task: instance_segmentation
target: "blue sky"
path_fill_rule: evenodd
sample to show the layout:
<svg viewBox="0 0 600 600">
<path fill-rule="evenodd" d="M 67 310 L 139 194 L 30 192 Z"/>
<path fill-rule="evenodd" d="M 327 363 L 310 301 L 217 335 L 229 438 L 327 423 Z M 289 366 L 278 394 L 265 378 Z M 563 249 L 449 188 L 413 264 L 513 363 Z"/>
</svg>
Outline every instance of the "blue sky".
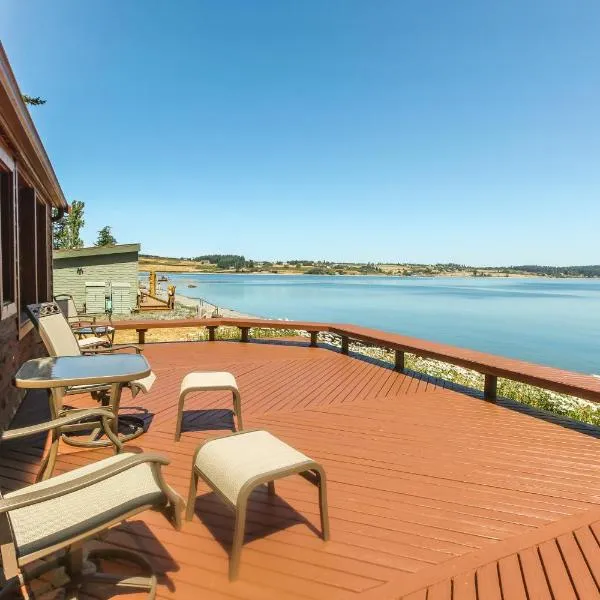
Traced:
<svg viewBox="0 0 600 600">
<path fill-rule="evenodd" d="M 506 0 L 502 1 L 364 0 L 153 1 L 3 0 L 0 35 L 23 91 L 46 98 L 48 104 L 31 110 L 68 199 L 86 201 L 85 242 L 92 243 L 100 226 L 111 225 L 119 242 L 141 242 L 145 252 L 173 256 L 191 256 L 206 253 L 240 253 L 256 259 L 299 258 L 372 261 L 455 262 L 474 264 L 597 264 L 600 215 L 600 3 L 596 0 Z"/>
</svg>

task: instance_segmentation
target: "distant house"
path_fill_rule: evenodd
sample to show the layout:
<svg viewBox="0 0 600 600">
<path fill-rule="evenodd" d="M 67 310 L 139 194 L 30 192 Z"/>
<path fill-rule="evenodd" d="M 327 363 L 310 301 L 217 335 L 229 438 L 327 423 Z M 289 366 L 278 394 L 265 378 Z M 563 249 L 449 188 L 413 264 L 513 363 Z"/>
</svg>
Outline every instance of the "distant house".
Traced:
<svg viewBox="0 0 600 600">
<path fill-rule="evenodd" d="M 113 314 L 129 314 L 137 305 L 139 244 L 123 244 L 114 246 L 90 247 L 71 250 L 55 250 L 53 254 L 54 280 L 54 295 L 71 294 L 79 310 L 91 314 L 104 313 L 110 305 Z"/>
<path fill-rule="evenodd" d="M 52 297 L 51 233 L 51 207 L 57 208 L 57 216 L 63 215 L 68 206 L 53 169 L 25 104 L 4 50 L 0 43 L 0 284 L 0 428 L 6 428 L 20 403 L 23 393 L 12 385 L 12 377 L 23 362 L 31 358 L 45 355 L 45 349 L 24 310 L 27 304 L 46 301 Z"/>
</svg>

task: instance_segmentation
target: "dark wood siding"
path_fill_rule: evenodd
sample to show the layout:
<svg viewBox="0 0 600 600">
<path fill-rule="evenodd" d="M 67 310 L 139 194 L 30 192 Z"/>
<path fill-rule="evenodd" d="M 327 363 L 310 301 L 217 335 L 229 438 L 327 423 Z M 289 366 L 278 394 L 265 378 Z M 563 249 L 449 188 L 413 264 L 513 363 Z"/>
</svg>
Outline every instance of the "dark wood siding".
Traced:
<svg viewBox="0 0 600 600">
<path fill-rule="evenodd" d="M 0 320 L 0 429 L 5 429 L 19 406 L 23 393 L 14 386 L 12 382 L 14 375 L 24 361 L 43 356 L 47 354 L 37 331 L 32 330 L 19 341 L 19 330 L 18 315 L 16 315 Z"/>
</svg>

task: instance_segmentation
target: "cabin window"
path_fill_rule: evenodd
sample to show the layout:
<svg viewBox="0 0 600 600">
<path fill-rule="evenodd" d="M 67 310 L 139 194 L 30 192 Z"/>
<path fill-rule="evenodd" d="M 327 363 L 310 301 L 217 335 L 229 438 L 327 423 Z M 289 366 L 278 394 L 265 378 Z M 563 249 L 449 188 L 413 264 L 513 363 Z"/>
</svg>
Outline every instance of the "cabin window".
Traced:
<svg viewBox="0 0 600 600">
<path fill-rule="evenodd" d="M 37 260 L 36 227 L 36 207 L 35 190 L 29 187 L 19 187 L 18 208 L 19 248 L 19 289 L 20 311 L 25 319 L 25 306 L 37 303 L 37 283 L 36 264 Z"/>
<path fill-rule="evenodd" d="M 48 238 L 49 234 L 49 209 L 44 203 L 36 202 L 36 233 L 37 271 L 37 294 L 38 302 L 44 302 L 49 300 L 48 269 L 49 264 L 48 255 L 50 246 Z"/>
<path fill-rule="evenodd" d="M 15 215 L 13 181 L 13 174 L 0 163 L 0 241 L 1 263 L 1 275 L 0 298 L 3 318 L 14 312 L 16 294 L 15 275 Z"/>
</svg>

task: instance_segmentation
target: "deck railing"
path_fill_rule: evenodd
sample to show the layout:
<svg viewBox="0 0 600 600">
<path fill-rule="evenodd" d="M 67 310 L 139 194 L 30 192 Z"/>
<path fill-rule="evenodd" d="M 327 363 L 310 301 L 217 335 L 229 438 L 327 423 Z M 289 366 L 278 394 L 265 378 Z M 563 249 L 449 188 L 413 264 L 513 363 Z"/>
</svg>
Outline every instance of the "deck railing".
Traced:
<svg viewBox="0 0 600 600">
<path fill-rule="evenodd" d="M 144 344 L 146 331 L 154 329 L 185 328 L 207 328 L 209 341 L 215 341 L 217 328 L 224 326 L 240 328 L 240 342 L 249 342 L 251 328 L 306 330 L 310 335 L 310 346 L 317 346 L 319 332 L 325 332 L 340 336 L 342 353 L 349 354 L 349 344 L 352 340 L 388 349 L 395 352 L 395 370 L 404 371 L 404 354 L 410 353 L 420 357 L 432 359 L 470 369 L 484 375 L 484 397 L 489 400 L 497 399 L 497 381 L 499 377 L 600 403 L 600 378 L 584 374 L 452 346 L 353 325 L 258 319 L 220 318 L 205 319 L 114 321 L 113 326 L 118 330 L 135 330 L 138 335 L 138 344 Z"/>
</svg>

